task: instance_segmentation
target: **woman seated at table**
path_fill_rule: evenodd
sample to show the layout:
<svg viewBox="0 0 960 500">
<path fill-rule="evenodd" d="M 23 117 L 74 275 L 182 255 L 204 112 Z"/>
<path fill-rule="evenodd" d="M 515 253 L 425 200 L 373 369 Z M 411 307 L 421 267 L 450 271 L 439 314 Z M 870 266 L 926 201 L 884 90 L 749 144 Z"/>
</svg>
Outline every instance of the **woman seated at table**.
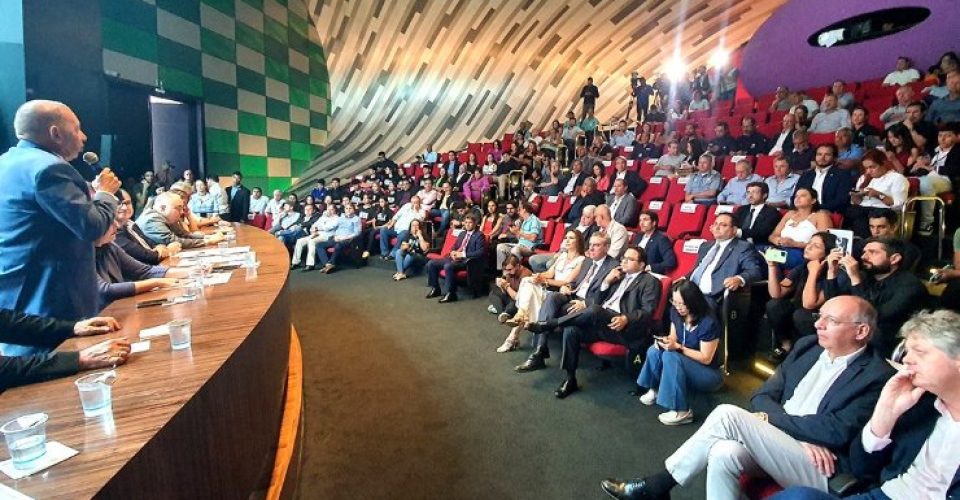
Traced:
<svg viewBox="0 0 960 500">
<path fill-rule="evenodd" d="M 688 280 L 680 280 L 671 286 L 670 332 L 667 336 L 657 338 L 653 346 L 648 349 L 646 358 L 637 381 L 638 386 L 647 390 L 640 398 L 641 403 L 649 406 L 655 403 L 669 410 L 658 417 L 664 425 L 678 425 L 691 423 L 694 417 L 688 402 L 689 391 L 707 392 L 716 390 L 722 385 L 723 379 L 719 369 L 720 361 L 716 354 L 721 334 L 721 326 L 713 315 L 711 307 L 697 285 Z"/>
<path fill-rule="evenodd" d="M 95 242 L 96 250 L 96 271 L 98 278 L 98 289 L 100 310 L 115 300 L 151 291 L 157 288 L 169 288 L 177 283 L 177 279 L 186 277 L 188 273 L 185 269 L 168 268 L 160 265 L 151 266 L 133 259 L 114 242 L 117 231 L 117 223 L 112 223 L 105 234 Z"/>
<path fill-rule="evenodd" d="M 503 343 L 496 351 L 501 353 L 515 350 L 519 342 L 519 335 L 531 319 L 536 320 L 548 289 L 555 290 L 572 282 L 580 272 L 580 266 L 584 259 L 584 241 L 582 236 L 577 230 L 568 230 L 565 234 L 559 254 L 552 267 L 542 273 L 535 274 L 523 279 L 517 292 L 516 305 L 518 311 L 514 317 L 509 319 L 502 315 L 500 320 L 514 327 Z"/>
<path fill-rule="evenodd" d="M 794 209 L 788 212 L 782 219 L 769 238 L 770 243 L 782 249 L 787 251 L 787 259 L 784 265 L 785 269 L 791 269 L 803 263 L 803 250 L 814 234 L 833 228 L 829 212 L 819 209 L 818 194 L 814 189 L 802 187 L 796 190 L 794 196 Z"/>
<path fill-rule="evenodd" d="M 826 257 L 837 245 L 837 239 L 835 235 L 825 231 L 813 234 L 803 251 L 804 263 L 793 268 L 782 279 L 778 263 L 768 260 L 768 291 L 771 298 L 766 305 L 766 315 L 773 342 L 771 356 L 773 361 L 780 362 L 785 358 L 797 338 L 816 333 L 813 316 L 826 300 L 823 289 L 825 283 Z"/>
<path fill-rule="evenodd" d="M 411 223 L 406 238 L 402 241 L 398 242 L 398 246 L 393 250 L 392 254 L 395 259 L 397 272 L 393 276 L 394 281 L 399 281 L 408 278 L 408 273 L 420 270 L 426 262 L 426 253 L 430 248 L 430 243 L 422 228 L 422 222 L 415 218 Z"/>
</svg>

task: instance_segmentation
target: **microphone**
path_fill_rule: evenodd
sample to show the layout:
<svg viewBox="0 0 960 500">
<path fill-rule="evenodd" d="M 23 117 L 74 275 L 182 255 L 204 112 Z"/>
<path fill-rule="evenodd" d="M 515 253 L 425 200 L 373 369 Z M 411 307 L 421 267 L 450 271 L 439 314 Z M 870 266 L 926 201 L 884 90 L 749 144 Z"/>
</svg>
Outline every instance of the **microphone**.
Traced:
<svg viewBox="0 0 960 500">
<path fill-rule="evenodd" d="M 87 151 L 83 154 L 82 158 L 84 162 L 92 167 L 96 166 L 99 162 L 99 157 L 96 153 Z"/>
</svg>

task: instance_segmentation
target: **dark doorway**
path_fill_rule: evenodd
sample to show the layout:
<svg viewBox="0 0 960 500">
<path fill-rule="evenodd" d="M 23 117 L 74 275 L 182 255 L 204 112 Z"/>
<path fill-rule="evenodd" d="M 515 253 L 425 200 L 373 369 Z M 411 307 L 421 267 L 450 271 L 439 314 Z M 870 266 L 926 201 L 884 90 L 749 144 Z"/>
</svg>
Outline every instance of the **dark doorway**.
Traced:
<svg viewBox="0 0 960 500">
<path fill-rule="evenodd" d="M 200 168 L 198 142 L 198 108 L 197 103 L 163 96 L 163 97 L 153 95 L 149 97 L 149 102 L 152 131 L 152 156 L 154 168 L 158 169 L 163 164 L 169 164 L 172 170 L 170 174 L 171 179 L 180 179 L 185 170 L 190 169 L 195 174 L 194 178 L 201 179 L 204 175 Z"/>
</svg>

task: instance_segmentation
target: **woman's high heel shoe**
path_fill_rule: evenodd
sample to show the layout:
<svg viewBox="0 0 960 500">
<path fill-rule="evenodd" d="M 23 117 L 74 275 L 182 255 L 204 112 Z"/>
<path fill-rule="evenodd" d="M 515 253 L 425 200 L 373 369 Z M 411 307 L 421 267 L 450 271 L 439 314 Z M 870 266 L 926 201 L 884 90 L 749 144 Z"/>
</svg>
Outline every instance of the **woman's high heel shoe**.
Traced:
<svg viewBox="0 0 960 500">
<path fill-rule="evenodd" d="M 506 324 L 512 326 L 521 326 L 527 323 L 528 319 L 525 311 L 518 311 L 513 317 L 504 322 Z"/>
<path fill-rule="evenodd" d="M 501 346 L 497 348 L 497 352 L 500 353 L 512 352 L 512 351 L 516 350 L 520 340 L 511 333 L 505 340 Z"/>
</svg>

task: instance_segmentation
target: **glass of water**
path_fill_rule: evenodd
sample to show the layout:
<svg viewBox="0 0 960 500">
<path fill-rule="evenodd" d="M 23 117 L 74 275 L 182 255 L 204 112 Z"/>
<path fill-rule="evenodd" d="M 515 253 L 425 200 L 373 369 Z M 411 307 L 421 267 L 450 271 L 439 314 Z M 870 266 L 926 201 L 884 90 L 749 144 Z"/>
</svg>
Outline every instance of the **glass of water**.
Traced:
<svg viewBox="0 0 960 500">
<path fill-rule="evenodd" d="M 79 394 L 85 417 L 95 417 L 112 411 L 112 384 L 116 377 L 116 372 L 111 371 L 90 374 L 79 378 L 75 381 Z"/>
<path fill-rule="evenodd" d="M 190 348 L 191 344 L 192 330 L 191 319 L 180 319 L 178 320 L 174 320 L 167 323 L 169 333 L 171 348 L 174 350 L 178 350 Z"/>
<path fill-rule="evenodd" d="M 35 413 L 22 416 L 8 422 L 0 427 L 0 431 L 4 436 L 14 467 L 18 469 L 30 469 L 32 462 L 46 453 L 46 424 L 49 416 L 44 413 Z"/>
</svg>

